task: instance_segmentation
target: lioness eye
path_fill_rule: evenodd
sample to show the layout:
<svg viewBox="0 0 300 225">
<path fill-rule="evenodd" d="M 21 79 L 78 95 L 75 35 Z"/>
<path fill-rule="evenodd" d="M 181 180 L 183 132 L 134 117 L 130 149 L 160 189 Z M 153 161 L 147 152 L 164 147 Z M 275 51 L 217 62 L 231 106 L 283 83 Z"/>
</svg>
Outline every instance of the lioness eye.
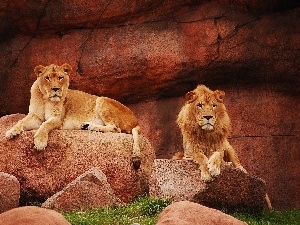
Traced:
<svg viewBox="0 0 300 225">
<path fill-rule="evenodd" d="M 200 109 L 201 108 L 203 107 L 203 103 L 202 105 L 201 103 L 197 105 Z"/>
<path fill-rule="evenodd" d="M 46 81 L 50 81 L 50 77 L 46 76 L 45 79 Z"/>
<path fill-rule="evenodd" d="M 212 105 L 213 109 L 214 108 L 218 106 L 215 104 Z"/>
<path fill-rule="evenodd" d="M 63 80 L 64 77 L 60 76 L 62 77 L 58 77 L 59 82 L 60 81 Z"/>
</svg>

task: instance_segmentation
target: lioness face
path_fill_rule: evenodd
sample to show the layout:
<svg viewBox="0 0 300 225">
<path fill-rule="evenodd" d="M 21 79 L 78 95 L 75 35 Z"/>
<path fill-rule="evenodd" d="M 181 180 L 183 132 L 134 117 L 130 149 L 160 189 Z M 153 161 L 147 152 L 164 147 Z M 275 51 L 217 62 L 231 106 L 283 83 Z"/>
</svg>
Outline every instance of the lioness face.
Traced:
<svg viewBox="0 0 300 225">
<path fill-rule="evenodd" d="M 50 65 L 45 67 L 40 65 L 36 67 L 35 67 L 34 71 L 38 78 L 39 82 L 39 87 L 45 98 L 47 98 L 51 101 L 55 102 L 59 102 L 64 96 L 65 98 L 69 85 L 69 74 L 71 71 L 71 66 L 68 64 L 64 64 L 61 66 L 57 66 L 52 64 Z"/>
<path fill-rule="evenodd" d="M 210 131 L 214 129 L 218 114 L 218 112 L 222 108 L 223 104 L 222 104 L 225 93 L 222 91 L 212 91 L 203 86 L 199 86 L 196 90 L 190 92 L 186 94 L 187 101 L 190 105 L 194 114 L 196 120 L 200 127 L 204 130 Z"/>
</svg>

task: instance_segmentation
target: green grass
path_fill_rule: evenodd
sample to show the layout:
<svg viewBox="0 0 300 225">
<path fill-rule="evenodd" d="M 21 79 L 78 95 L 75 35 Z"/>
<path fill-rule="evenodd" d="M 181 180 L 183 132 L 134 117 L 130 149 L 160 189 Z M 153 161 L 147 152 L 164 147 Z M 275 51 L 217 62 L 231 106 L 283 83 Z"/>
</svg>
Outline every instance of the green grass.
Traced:
<svg viewBox="0 0 300 225">
<path fill-rule="evenodd" d="M 63 214 L 68 221 L 73 225 L 132 225 L 133 223 L 137 223 L 141 225 L 155 225 L 159 214 L 163 209 L 171 203 L 171 199 L 153 199 L 144 197 L 124 206 L 103 208 L 86 211 L 63 212 Z M 270 211 L 265 211 L 261 214 L 232 213 L 232 216 L 240 220 L 244 221 L 250 225 L 300 225 L 300 209 L 299 209 L 282 212 Z"/>
<path fill-rule="evenodd" d="M 122 225 L 130 225 L 134 223 L 138 223 L 141 225 L 152 225 L 156 224 L 157 218 L 159 213 L 167 206 L 171 203 L 171 199 L 156 199 L 144 198 L 140 198 L 135 201 L 131 203 L 124 206 L 103 208 L 85 211 L 63 212 L 63 214 L 68 221 L 73 225 Z"/>
</svg>

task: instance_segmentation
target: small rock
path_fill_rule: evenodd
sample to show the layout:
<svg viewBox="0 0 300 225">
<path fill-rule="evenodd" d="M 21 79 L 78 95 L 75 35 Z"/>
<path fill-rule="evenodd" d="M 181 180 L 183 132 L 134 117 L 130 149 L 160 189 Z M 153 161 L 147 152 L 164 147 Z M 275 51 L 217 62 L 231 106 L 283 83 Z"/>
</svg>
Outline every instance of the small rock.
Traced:
<svg viewBox="0 0 300 225">
<path fill-rule="evenodd" d="M 20 184 L 16 177 L 12 175 L 2 172 L 0 172 L 0 213 L 4 212 L 11 209 L 18 207 L 19 203 L 20 195 Z"/>
</svg>

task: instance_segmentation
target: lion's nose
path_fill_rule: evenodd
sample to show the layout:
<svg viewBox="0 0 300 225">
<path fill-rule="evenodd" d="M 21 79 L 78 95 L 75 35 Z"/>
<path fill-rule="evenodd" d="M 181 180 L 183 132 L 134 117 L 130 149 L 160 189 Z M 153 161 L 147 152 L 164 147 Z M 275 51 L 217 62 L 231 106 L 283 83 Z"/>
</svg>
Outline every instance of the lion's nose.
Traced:
<svg viewBox="0 0 300 225">
<path fill-rule="evenodd" d="M 59 88 L 52 88 L 52 90 L 56 92 L 57 90 L 58 92 Z"/>
<path fill-rule="evenodd" d="M 204 118 L 208 120 L 212 118 L 214 116 L 203 116 Z"/>
</svg>

